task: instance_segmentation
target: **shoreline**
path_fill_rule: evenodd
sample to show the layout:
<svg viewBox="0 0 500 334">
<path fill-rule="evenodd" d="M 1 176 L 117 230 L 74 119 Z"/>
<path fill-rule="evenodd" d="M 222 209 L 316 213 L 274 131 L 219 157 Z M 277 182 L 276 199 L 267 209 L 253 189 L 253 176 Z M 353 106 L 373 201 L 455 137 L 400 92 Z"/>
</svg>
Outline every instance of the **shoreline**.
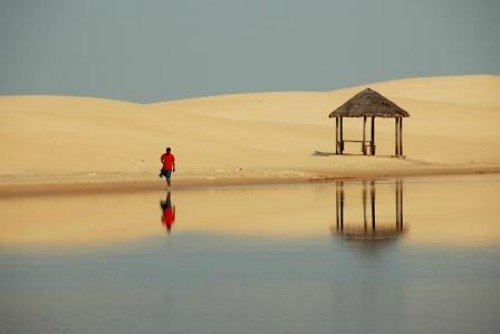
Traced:
<svg viewBox="0 0 500 334">
<path fill-rule="evenodd" d="M 466 166 L 462 167 L 437 167 L 425 169 L 380 170 L 366 171 L 329 171 L 305 172 L 301 174 L 293 175 L 276 171 L 265 176 L 243 176 L 236 177 L 229 175 L 222 175 L 216 178 L 200 177 L 191 177 L 187 176 L 173 180 L 172 190 L 197 189 L 212 187 L 283 185 L 292 184 L 317 183 L 343 181 L 384 180 L 399 178 L 452 176 L 457 175 L 477 175 L 500 174 L 500 166 L 485 166 L 477 167 Z M 108 193 L 128 193 L 167 190 L 163 179 L 133 179 L 131 180 L 111 180 L 83 182 L 35 183 L 25 183 L 17 182 L 0 184 L 0 199 L 17 197 L 44 196 L 78 195 Z"/>
</svg>

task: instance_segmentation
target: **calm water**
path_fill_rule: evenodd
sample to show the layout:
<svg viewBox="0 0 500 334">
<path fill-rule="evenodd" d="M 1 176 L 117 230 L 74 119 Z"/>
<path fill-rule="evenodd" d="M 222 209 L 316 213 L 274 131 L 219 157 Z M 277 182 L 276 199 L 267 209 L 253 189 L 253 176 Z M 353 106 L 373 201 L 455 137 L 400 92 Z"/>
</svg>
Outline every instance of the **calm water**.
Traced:
<svg viewBox="0 0 500 334">
<path fill-rule="evenodd" d="M 51 197 L 24 197 L 0 200 L 0 333 L 404 333 L 494 333 L 500 328 L 500 177 L 478 177 L 376 182 L 188 190 L 150 193 Z"/>
</svg>

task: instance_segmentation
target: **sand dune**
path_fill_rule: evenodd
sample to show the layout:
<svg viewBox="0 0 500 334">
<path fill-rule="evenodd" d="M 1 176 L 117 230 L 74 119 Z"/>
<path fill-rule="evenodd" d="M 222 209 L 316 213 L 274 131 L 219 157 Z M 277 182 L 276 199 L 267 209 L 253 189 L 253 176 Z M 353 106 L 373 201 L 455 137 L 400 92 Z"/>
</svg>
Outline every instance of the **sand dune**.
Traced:
<svg viewBox="0 0 500 334">
<path fill-rule="evenodd" d="M 497 128 L 500 122 L 500 76 L 475 76 L 418 78 L 379 83 L 329 92 L 291 92 L 240 94 L 156 103 L 146 105 L 92 98 L 52 96 L 0 96 L 0 153 L 0 187 L 8 192 L 23 185 L 45 184 L 100 184 L 112 182 L 141 184 L 145 187 L 160 187 L 164 185 L 157 177 L 160 156 L 166 145 L 172 146 L 178 160 L 177 185 L 218 182 L 264 182 L 367 175 L 413 175 L 421 173 L 478 172 L 500 171 L 500 139 Z M 315 155 L 314 152 L 330 153 L 334 151 L 334 123 L 327 117 L 328 113 L 360 90 L 369 85 L 407 110 L 412 115 L 404 123 L 404 146 L 407 159 L 389 158 L 394 150 L 394 120 L 377 120 L 377 150 L 380 155 L 375 157 L 352 155 L 345 156 Z M 346 138 L 361 137 L 361 121 L 355 118 L 346 124 Z M 348 152 L 360 154 L 360 146 L 352 144 L 347 147 Z"/>
</svg>

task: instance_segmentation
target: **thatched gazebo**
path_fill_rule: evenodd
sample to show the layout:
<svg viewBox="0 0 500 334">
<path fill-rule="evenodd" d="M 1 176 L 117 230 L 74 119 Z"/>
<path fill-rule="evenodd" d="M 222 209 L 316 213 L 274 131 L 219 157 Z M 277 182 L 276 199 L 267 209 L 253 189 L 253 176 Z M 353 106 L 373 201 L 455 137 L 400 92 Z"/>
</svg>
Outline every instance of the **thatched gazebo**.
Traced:
<svg viewBox="0 0 500 334">
<path fill-rule="evenodd" d="M 364 155 L 368 154 L 368 146 L 371 155 L 375 154 L 375 117 L 390 118 L 395 118 L 395 135 L 396 139 L 395 146 L 395 157 L 403 157 L 402 126 L 403 117 L 410 117 L 409 113 L 394 103 L 372 89 L 368 88 L 360 92 L 329 114 L 329 118 L 336 118 L 336 154 L 344 154 L 344 147 L 346 142 L 358 142 L 362 145 L 361 150 Z M 344 117 L 363 117 L 363 135 L 362 140 L 344 140 L 343 121 Z M 366 137 L 366 128 L 367 118 L 371 118 L 371 133 L 369 141 Z"/>
</svg>

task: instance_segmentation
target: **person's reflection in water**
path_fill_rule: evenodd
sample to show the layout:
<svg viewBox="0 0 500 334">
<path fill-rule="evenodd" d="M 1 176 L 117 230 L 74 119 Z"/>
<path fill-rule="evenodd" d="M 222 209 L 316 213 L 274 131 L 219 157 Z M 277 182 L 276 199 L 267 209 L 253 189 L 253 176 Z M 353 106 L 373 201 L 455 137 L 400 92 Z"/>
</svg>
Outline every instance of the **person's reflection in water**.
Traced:
<svg viewBox="0 0 500 334">
<path fill-rule="evenodd" d="M 172 206 L 171 196 L 171 192 L 169 190 L 166 197 L 166 199 L 161 201 L 160 204 L 161 207 L 163 212 L 161 220 L 162 220 L 162 223 L 165 227 L 169 234 L 175 222 L 175 206 Z"/>
</svg>

